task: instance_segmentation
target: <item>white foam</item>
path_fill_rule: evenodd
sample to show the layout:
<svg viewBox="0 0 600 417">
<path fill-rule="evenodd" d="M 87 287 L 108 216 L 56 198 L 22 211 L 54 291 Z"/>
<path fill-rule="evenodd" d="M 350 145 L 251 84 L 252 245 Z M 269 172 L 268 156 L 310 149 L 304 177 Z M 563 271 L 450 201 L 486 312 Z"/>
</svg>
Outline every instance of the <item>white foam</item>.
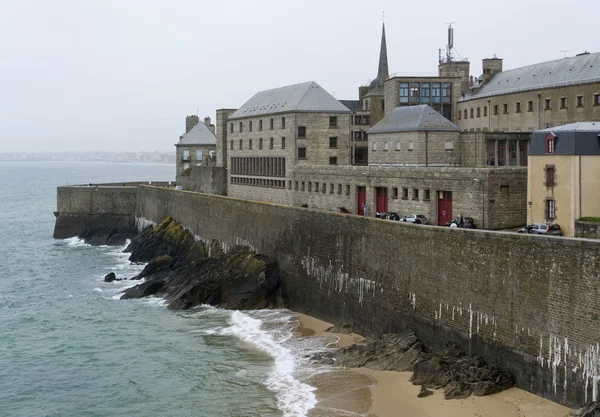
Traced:
<svg viewBox="0 0 600 417">
<path fill-rule="evenodd" d="M 64 242 L 70 247 L 77 247 L 92 246 L 88 244 L 83 240 L 78 237 L 72 237 L 70 238 L 64 239 Z"/>
<path fill-rule="evenodd" d="M 92 289 L 97 292 L 102 293 L 103 291 L 102 289 L 95 287 L 97 288 Z"/>
<path fill-rule="evenodd" d="M 273 369 L 269 374 L 265 384 L 268 389 L 275 392 L 279 409 L 283 412 L 283 417 L 305 417 L 310 409 L 314 408 L 317 402 L 315 392 L 315 388 L 298 380 L 295 375 L 298 364 L 297 359 L 290 349 L 283 345 L 293 335 L 289 328 L 283 326 L 267 331 L 263 329 L 263 321 L 240 311 L 233 311 L 229 320 L 230 326 L 222 330 L 220 334 L 232 335 L 243 341 L 253 345 L 272 356 L 275 361 Z M 278 311 L 270 311 L 274 314 L 262 313 L 268 315 L 271 320 L 277 321 Z M 289 316 L 285 317 L 279 311 L 282 321 L 289 321 Z"/>
</svg>

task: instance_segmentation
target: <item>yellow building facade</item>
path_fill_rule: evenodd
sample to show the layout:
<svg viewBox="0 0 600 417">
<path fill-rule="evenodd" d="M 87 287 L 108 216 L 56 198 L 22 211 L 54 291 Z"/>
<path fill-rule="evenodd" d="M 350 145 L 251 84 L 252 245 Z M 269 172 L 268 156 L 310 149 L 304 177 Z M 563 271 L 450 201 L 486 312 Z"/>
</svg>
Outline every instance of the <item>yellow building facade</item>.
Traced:
<svg viewBox="0 0 600 417">
<path fill-rule="evenodd" d="M 564 236 L 574 236 L 575 221 L 582 217 L 600 217 L 600 122 L 583 122 L 535 131 L 532 136 L 528 161 L 528 205 L 527 216 L 528 224 L 548 222 L 554 222 L 560 225 Z"/>
</svg>

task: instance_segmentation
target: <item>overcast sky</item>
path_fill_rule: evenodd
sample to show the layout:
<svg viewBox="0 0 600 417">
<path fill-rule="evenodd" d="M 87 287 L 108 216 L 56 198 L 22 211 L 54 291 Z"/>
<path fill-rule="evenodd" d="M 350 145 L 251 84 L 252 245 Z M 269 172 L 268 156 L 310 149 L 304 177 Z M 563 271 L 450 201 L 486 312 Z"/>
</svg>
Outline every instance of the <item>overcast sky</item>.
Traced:
<svg viewBox="0 0 600 417">
<path fill-rule="evenodd" d="M 597 53 L 600 0 L 505 0 L 496 2 L 457 0 L 402 1 L 366 0 L 300 0 L 210 1 L 199 0 L 0 0 L 0 152 L 64 150 L 171 150 L 184 130 L 185 115 L 214 116 L 217 108 L 238 108 L 257 91 L 312 80 L 340 99 L 357 99 L 357 87 L 376 77 L 383 10 L 385 17 L 390 72 L 429 74 L 437 73 L 438 49 L 445 47 L 447 23 L 454 22 L 456 50 L 471 62 L 471 75 L 481 75 L 481 59 L 495 55 L 504 59 L 504 69 L 560 58 L 587 50 Z"/>
</svg>

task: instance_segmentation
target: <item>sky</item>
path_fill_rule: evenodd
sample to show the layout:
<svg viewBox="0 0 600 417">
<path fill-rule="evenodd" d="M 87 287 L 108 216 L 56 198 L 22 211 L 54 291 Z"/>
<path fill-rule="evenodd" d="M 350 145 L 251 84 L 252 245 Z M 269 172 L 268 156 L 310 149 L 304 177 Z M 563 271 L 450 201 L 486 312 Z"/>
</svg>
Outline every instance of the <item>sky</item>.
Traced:
<svg viewBox="0 0 600 417">
<path fill-rule="evenodd" d="M 454 22 L 454 47 L 460 56 L 471 61 L 471 75 L 481 75 L 481 59 L 495 55 L 504 59 L 504 70 L 574 55 L 584 51 L 598 52 L 598 18 L 600 10 L 599 0 L 506 0 L 493 2 L 462 0 L 395 1 L 321 0 L 233 0 L 225 1 L 181 0 L 0 0 L 0 152 L 69 151 L 171 151 L 185 129 L 185 115 L 210 116 L 214 122 L 216 108 L 239 108 L 258 91 L 313 80 L 339 99 L 358 99 L 358 86 L 366 84 L 377 75 L 382 22 L 384 13 L 390 73 L 437 75 L 438 49 L 445 47 L 448 22 Z"/>
</svg>

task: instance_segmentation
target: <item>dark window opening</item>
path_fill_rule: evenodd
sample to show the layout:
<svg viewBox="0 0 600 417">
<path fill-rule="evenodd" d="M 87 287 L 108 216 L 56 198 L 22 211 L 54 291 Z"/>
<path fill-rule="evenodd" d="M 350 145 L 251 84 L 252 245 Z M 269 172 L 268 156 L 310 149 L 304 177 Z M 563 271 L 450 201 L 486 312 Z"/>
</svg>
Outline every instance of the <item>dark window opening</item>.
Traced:
<svg viewBox="0 0 600 417">
<path fill-rule="evenodd" d="M 330 137 L 329 140 L 329 148 L 337 148 L 337 142 L 338 138 L 336 137 Z"/>
<path fill-rule="evenodd" d="M 304 126 L 298 126 L 297 131 L 297 136 L 300 138 L 305 138 L 306 136 L 306 127 Z"/>
<path fill-rule="evenodd" d="M 329 164 L 332 165 L 337 165 L 337 157 L 330 157 L 329 160 Z"/>
<path fill-rule="evenodd" d="M 300 147 L 302 148 L 298 148 L 298 159 L 306 159 L 306 148 L 304 147 Z"/>
<path fill-rule="evenodd" d="M 337 117 L 333 116 L 330 116 L 329 119 L 329 127 L 337 128 Z"/>
</svg>

